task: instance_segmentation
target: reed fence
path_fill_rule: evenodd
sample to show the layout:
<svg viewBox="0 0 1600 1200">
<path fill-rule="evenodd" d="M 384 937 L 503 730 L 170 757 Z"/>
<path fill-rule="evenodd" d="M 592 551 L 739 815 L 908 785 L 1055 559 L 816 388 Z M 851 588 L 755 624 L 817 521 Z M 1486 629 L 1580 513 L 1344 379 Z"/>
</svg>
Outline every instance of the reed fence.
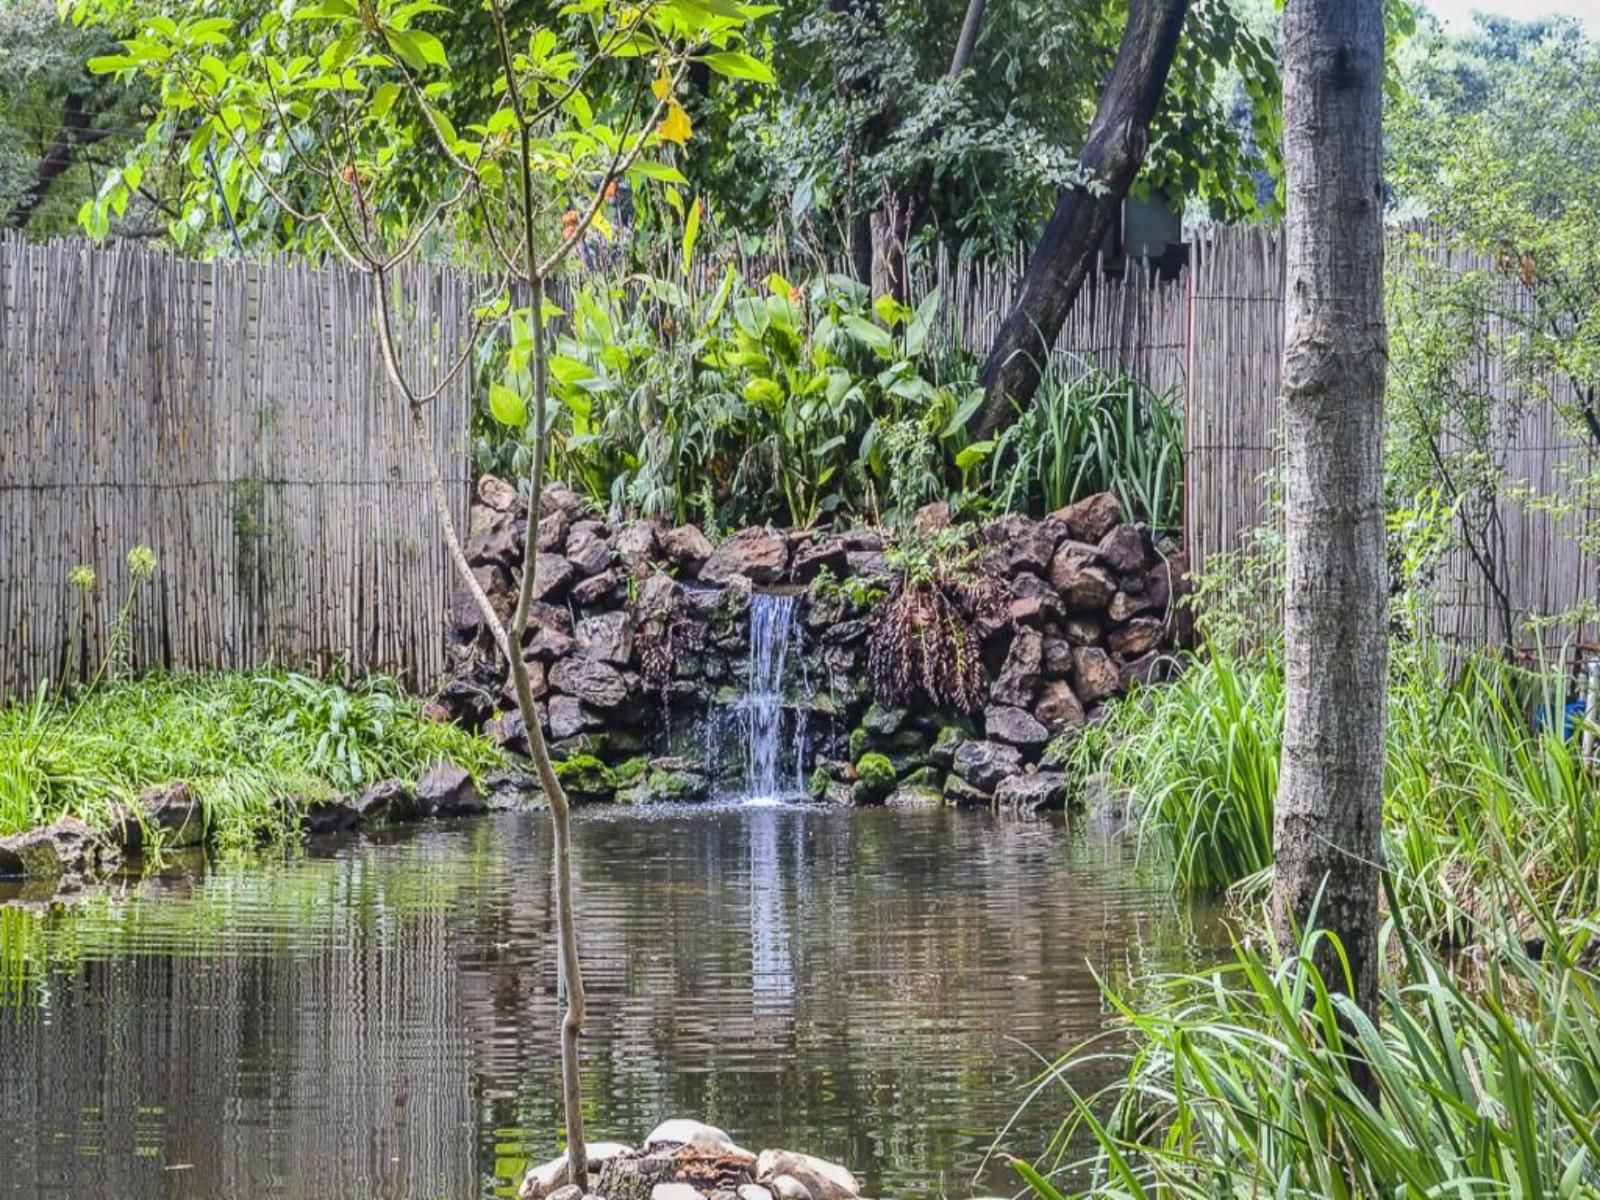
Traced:
<svg viewBox="0 0 1600 1200">
<path fill-rule="evenodd" d="M 296 263 L 194 262 L 142 247 L 62 241 L 36 246 L 11 235 L 0 244 L 0 695 L 28 692 L 42 681 L 73 678 L 99 664 L 131 582 L 125 556 L 138 544 L 154 550 L 159 571 L 138 591 L 122 653 L 138 669 L 344 663 L 429 681 L 443 669 L 442 633 L 450 573 L 405 406 L 388 392 L 373 332 L 373 299 L 360 275 Z M 473 309 L 468 281 L 441 270 L 417 268 L 397 276 L 400 345 L 411 367 L 426 376 L 465 343 Z M 429 406 L 432 446 L 446 468 L 459 519 L 468 489 L 464 436 L 470 381 L 462 378 Z M 96 585 L 86 593 L 71 584 L 80 565 L 94 570 Z"/>
<path fill-rule="evenodd" d="M 130 586 L 124 556 L 138 543 L 153 547 L 161 569 L 138 597 L 125 650 L 133 667 L 197 668 L 319 663 L 391 671 L 425 685 L 443 670 L 442 627 L 451 577 L 405 408 L 387 390 L 373 332 L 373 299 L 360 275 L 298 263 L 191 262 L 149 248 L 64 242 L 33 246 L 13 236 L 0 240 L 0 696 L 93 670 Z M 1282 459 L 1277 403 L 1283 334 L 1284 257 L 1280 236 L 1267 229 L 1220 229 L 1195 243 L 1190 266 L 1168 283 L 1136 269 L 1086 288 L 1059 339 L 1057 348 L 1181 398 L 1187 418 L 1186 539 L 1195 566 L 1242 545 L 1247 531 L 1273 519 L 1269 501 Z M 1595 597 L 1600 580 L 1576 533 L 1590 515 L 1572 494 L 1572 477 L 1593 471 L 1593 450 L 1573 438 L 1558 408 L 1575 400 L 1567 383 L 1543 380 L 1544 398 L 1507 423 L 1502 458 L 1508 479 L 1557 504 L 1503 503 L 1494 551 L 1516 620 L 1562 613 Z M 411 370 L 435 378 L 467 344 L 475 281 L 445 269 L 417 266 L 399 274 L 400 344 Z M 940 288 L 945 337 L 978 354 L 986 349 L 1020 284 L 1021 255 L 985 265 L 941 256 L 916 266 L 912 298 Z M 1496 638 L 1498 601 L 1466 555 L 1455 555 L 1441 573 L 1436 626 L 1466 644 Z M 460 520 L 467 500 L 473 381 L 465 371 L 429 407 L 430 434 Z M 788 253 L 750 257 L 729 246 L 702 252 L 694 272 L 708 286 L 731 264 L 747 274 L 811 272 Z M 1491 393 L 1505 392 L 1503 329 L 1475 368 Z M 1456 271 L 1489 265 L 1434 239 L 1427 253 Z M 93 568 L 98 585 L 85 596 L 70 584 L 76 566 Z"/>
</svg>

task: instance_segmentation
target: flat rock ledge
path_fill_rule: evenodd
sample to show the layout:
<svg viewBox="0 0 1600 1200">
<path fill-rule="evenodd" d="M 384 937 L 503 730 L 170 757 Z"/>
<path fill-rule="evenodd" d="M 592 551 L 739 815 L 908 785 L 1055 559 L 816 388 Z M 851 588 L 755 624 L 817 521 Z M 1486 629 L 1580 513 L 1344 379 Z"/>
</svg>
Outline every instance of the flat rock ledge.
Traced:
<svg viewBox="0 0 1600 1200">
<path fill-rule="evenodd" d="M 637 1149 L 620 1143 L 598 1142 L 588 1144 L 588 1192 L 569 1182 L 565 1155 L 528 1170 L 517 1192 L 519 1200 L 859 1200 L 859 1184 L 847 1168 L 806 1154 L 782 1149 L 769 1149 L 756 1153 L 737 1145 L 727 1133 L 713 1126 L 689 1119 L 672 1119 L 657 1126 Z"/>
</svg>

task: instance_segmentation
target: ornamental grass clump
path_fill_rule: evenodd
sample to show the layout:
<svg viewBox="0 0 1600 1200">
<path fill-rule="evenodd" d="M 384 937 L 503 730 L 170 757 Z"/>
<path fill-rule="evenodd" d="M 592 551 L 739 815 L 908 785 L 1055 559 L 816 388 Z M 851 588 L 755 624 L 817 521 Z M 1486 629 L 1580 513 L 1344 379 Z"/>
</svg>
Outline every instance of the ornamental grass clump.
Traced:
<svg viewBox="0 0 1600 1200">
<path fill-rule="evenodd" d="M 1034 1098 L 1061 1089 L 1069 1111 L 1044 1159 L 1016 1166 L 1041 1200 L 1061 1200 L 1067 1177 L 1086 1185 L 1072 1195 L 1135 1200 L 1242 1200 L 1246 1198 L 1390 1200 L 1397 1197 L 1600 1198 L 1600 993 L 1594 972 L 1596 924 L 1566 936 L 1546 923 L 1538 955 L 1526 950 L 1522 930 L 1498 927 L 1491 952 L 1472 962 L 1444 959 L 1407 926 L 1392 923 L 1386 944 L 1387 969 L 1375 1021 L 1365 1017 L 1313 963 L 1314 933 L 1288 957 L 1241 941 L 1229 962 L 1207 973 L 1161 980 L 1168 1001 L 1139 1009 L 1111 992 L 1128 1049 L 1071 1056 L 1051 1067 Z M 1111 1054 L 1126 1066 L 1125 1076 L 1102 1092 L 1084 1094 L 1074 1083 L 1081 1064 Z M 1506 875 L 1503 886 L 1518 890 L 1521 881 Z M 1089 1157 L 1073 1157 L 1088 1139 Z"/>
</svg>

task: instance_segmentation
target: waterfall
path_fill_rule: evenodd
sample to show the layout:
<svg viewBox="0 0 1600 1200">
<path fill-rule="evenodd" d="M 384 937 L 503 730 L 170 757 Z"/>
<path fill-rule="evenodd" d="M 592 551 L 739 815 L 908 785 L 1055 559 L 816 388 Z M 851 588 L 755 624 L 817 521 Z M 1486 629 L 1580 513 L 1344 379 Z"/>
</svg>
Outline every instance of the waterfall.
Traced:
<svg viewBox="0 0 1600 1200">
<path fill-rule="evenodd" d="M 775 799 L 786 793 L 780 782 L 783 742 L 785 667 L 794 630 L 793 620 L 797 605 L 795 596 L 757 592 L 752 598 L 750 613 L 750 652 L 748 690 L 744 702 L 746 733 L 746 793 L 749 799 Z M 801 765 L 796 753 L 796 784 Z"/>
</svg>

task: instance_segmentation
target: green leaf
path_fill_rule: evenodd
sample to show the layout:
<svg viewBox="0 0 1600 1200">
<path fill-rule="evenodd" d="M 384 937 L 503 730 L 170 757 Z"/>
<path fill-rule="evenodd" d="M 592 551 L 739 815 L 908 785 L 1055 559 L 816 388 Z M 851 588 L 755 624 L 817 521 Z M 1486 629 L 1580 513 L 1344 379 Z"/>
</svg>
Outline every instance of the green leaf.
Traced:
<svg viewBox="0 0 1600 1200">
<path fill-rule="evenodd" d="M 687 180 L 680 170 L 670 165 L 651 161 L 640 160 L 634 163 L 629 171 L 629 176 L 636 175 L 642 178 L 671 184 L 687 185 Z"/>
<path fill-rule="evenodd" d="M 858 316 L 851 315 L 843 317 L 842 326 L 855 340 L 885 357 L 892 356 L 895 350 L 893 339 L 886 330 Z"/>
<path fill-rule="evenodd" d="M 527 402 L 516 392 L 498 383 L 491 383 L 489 389 L 489 405 L 492 416 L 500 423 L 511 428 L 521 428 L 527 423 Z"/>
<path fill-rule="evenodd" d="M 983 462 L 994 449 L 995 444 L 994 440 L 985 440 L 966 447 L 955 456 L 955 466 L 964 473 L 973 467 Z"/>
<path fill-rule="evenodd" d="M 687 214 L 682 242 L 682 270 L 686 276 L 690 273 L 695 246 L 699 235 L 703 206 L 701 199 L 697 196 Z"/>
<path fill-rule="evenodd" d="M 764 84 L 775 83 L 775 77 L 769 65 L 747 53 L 735 51 L 722 51 L 703 55 L 700 59 L 718 74 L 731 78 L 754 80 Z"/>
<path fill-rule="evenodd" d="M 781 385 L 773 380 L 765 378 L 754 378 L 747 382 L 742 390 L 742 397 L 750 403 L 773 408 L 781 406 L 785 394 Z"/>
</svg>

